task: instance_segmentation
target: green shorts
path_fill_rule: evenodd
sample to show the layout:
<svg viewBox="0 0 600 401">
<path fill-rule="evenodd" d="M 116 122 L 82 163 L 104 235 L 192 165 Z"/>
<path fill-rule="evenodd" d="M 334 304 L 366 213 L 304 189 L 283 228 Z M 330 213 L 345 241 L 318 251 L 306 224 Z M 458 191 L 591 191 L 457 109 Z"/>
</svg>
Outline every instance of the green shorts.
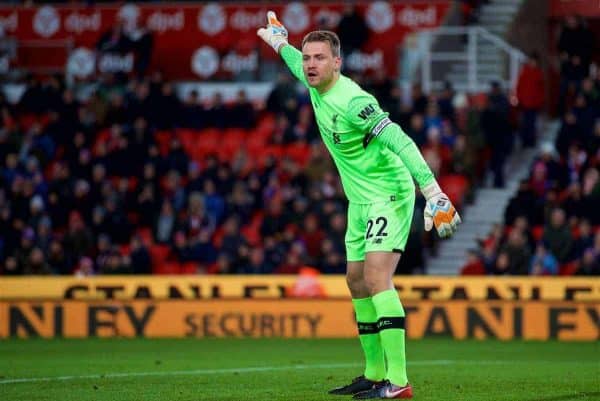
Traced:
<svg viewBox="0 0 600 401">
<path fill-rule="evenodd" d="M 402 252 L 407 242 L 413 215 L 415 200 L 415 195 L 413 193 L 401 198 L 392 197 L 390 200 L 369 204 L 350 203 L 348 209 L 348 224 L 345 239 L 347 261 L 364 261 L 366 252 L 377 251 Z"/>
</svg>

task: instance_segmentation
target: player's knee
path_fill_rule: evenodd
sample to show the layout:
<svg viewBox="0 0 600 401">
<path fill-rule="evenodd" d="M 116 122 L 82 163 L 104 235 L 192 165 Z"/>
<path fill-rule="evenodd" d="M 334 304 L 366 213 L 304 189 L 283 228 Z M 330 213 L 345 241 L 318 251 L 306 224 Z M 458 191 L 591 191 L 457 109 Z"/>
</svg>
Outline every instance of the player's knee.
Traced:
<svg viewBox="0 0 600 401">
<path fill-rule="evenodd" d="M 358 297 L 360 295 L 368 296 L 368 294 L 365 294 L 367 290 L 365 284 L 363 275 L 356 272 L 348 272 L 346 275 L 346 279 L 347 285 L 351 293 L 354 298 Z"/>
<path fill-rule="evenodd" d="M 383 291 L 389 288 L 389 279 L 387 275 L 383 274 L 379 271 L 375 270 L 365 271 L 365 275 L 364 279 L 365 285 L 370 295 L 373 295 Z"/>
</svg>

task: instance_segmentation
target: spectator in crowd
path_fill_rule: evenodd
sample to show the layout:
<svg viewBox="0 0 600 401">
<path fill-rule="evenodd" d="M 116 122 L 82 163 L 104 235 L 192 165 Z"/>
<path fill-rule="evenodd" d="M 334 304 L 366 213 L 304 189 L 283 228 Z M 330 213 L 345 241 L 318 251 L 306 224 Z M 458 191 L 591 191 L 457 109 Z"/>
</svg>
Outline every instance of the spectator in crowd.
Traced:
<svg viewBox="0 0 600 401">
<path fill-rule="evenodd" d="M 570 255 L 573 241 L 570 229 L 567 225 L 565 213 L 563 209 L 557 208 L 552 210 L 548 224 L 545 226 L 542 239 L 547 245 L 548 251 L 557 258 L 558 262 L 563 263 L 567 261 Z"/>
<path fill-rule="evenodd" d="M 555 256 L 551 253 L 543 242 L 539 242 L 537 246 L 533 257 L 531 262 L 530 273 L 532 275 L 556 275 L 558 272 L 558 262 Z"/>
<path fill-rule="evenodd" d="M 519 132 L 523 147 L 532 147 L 536 145 L 537 124 L 538 114 L 544 104 L 545 91 L 543 71 L 540 66 L 540 60 L 538 52 L 534 52 L 528 56 L 527 62 L 521 70 L 517 82 L 516 93 L 521 113 L 521 120 Z"/>
<path fill-rule="evenodd" d="M 512 145 L 512 130 L 509 123 L 509 103 L 498 82 L 492 82 L 491 86 L 491 90 L 488 96 L 488 104 L 481 116 L 481 126 L 485 136 L 487 143 L 491 150 L 490 169 L 493 175 L 493 186 L 496 188 L 501 188 L 505 186 L 504 175 L 504 166 L 507 154 L 510 152 Z"/>
<path fill-rule="evenodd" d="M 512 275 L 527 275 L 529 271 L 529 266 L 531 258 L 531 252 L 528 246 L 527 241 L 523 233 L 518 229 L 513 228 L 509 235 L 507 240 L 500 249 L 501 254 L 503 251 L 508 256 L 509 262 L 509 270 Z"/>
<path fill-rule="evenodd" d="M 240 89 L 229 113 L 229 117 L 231 126 L 237 128 L 250 129 L 254 127 L 256 123 L 256 114 L 253 106 L 247 97 L 246 91 Z"/>
<path fill-rule="evenodd" d="M 561 64 L 560 73 L 560 83 L 558 107 L 558 111 L 561 115 L 570 107 L 574 96 L 580 88 L 582 81 L 588 74 L 592 54 L 595 46 L 593 33 L 587 27 L 584 19 L 574 15 L 572 15 L 566 18 L 564 26 L 562 28 L 558 43 L 559 59 Z"/>
<path fill-rule="evenodd" d="M 336 30 L 342 45 L 341 49 L 344 56 L 347 57 L 353 52 L 361 49 L 364 44 L 369 40 L 369 30 L 363 17 L 359 12 L 355 5 L 351 3 L 347 3 L 344 8 L 343 13 Z"/>
<path fill-rule="evenodd" d="M 482 275 L 486 274 L 486 270 L 477 250 L 473 249 L 467 250 L 467 256 L 465 264 L 461 268 L 460 275 Z"/>
</svg>

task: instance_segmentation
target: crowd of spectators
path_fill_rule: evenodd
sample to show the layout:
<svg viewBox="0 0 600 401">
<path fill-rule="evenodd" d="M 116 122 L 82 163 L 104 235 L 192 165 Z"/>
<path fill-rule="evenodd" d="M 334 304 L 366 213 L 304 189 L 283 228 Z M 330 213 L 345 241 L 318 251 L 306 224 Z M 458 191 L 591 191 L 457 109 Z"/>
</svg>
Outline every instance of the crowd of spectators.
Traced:
<svg viewBox="0 0 600 401">
<path fill-rule="evenodd" d="M 481 239 L 478 248 L 469 252 L 468 259 L 462 270 L 463 274 L 526 275 L 600 275 L 600 167 L 600 77 L 590 65 L 593 40 L 583 21 L 573 17 L 568 17 L 558 44 L 562 63 L 561 69 L 560 128 L 554 141 L 543 143 L 531 167 L 529 177 L 521 182 L 518 190 L 506 208 L 504 222 L 495 226 L 487 238 Z"/>
<path fill-rule="evenodd" d="M 83 95 L 65 83 L 64 76 L 29 76 L 19 101 L 12 105 L 0 92 L 0 274 L 75 274 L 172 273 L 243 274 L 296 273 L 305 265 L 313 266 L 323 273 L 345 273 L 344 241 L 346 204 L 335 167 L 320 140 L 306 92 L 300 91 L 288 72 L 281 73 L 264 104 L 252 104 L 242 90 L 233 101 L 225 101 L 219 92 L 206 103 L 194 89 L 178 97 L 175 86 L 156 71 L 148 75 L 138 73 L 126 80 L 107 73 L 99 77 L 91 95 Z M 577 238 L 570 238 L 569 252 L 556 255 L 559 264 L 583 260 L 590 255 L 588 243 L 575 245 L 579 238 L 590 236 L 599 223 L 592 203 L 597 202 L 600 125 L 597 121 L 599 81 L 588 77 L 575 84 L 576 96 L 566 98 L 564 124 L 556 144 L 557 156 L 544 155 L 534 165 L 531 177 L 508 208 L 506 226 L 499 227 L 470 258 L 480 273 L 498 271 L 497 265 L 509 264 L 511 273 L 529 272 L 529 255 L 535 251 L 541 261 L 565 244 L 565 223 Z M 511 107 L 504 89 L 493 82 L 488 96 L 462 100 L 448 84 L 437 93 L 426 94 L 415 84 L 409 101 L 403 100 L 398 87 L 382 70 L 368 77 L 353 75 L 417 144 L 441 184 L 458 207 L 473 200 L 475 189 L 484 183 L 489 170 L 495 187 L 504 187 L 504 163 L 513 146 L 517 123 L 511 119 Z M 436 235 L 422 231 L 423 198 L 418 196 L 411 232 L 398 273 L 421 273 L 426 270 L 423 249 L 436 253 Z M 528 251 L 520 255 L 517 269 L 512 256 L 500 251 L 526 238 Z M 540 244 L 531 229 L 549 221 L 548 239 Z M 538 214 L 521 216 L 519 209 Z M 351 20 L 354 12 L 349 6 L 346 17 Z M 593 260 L 598 260 L 598 238 Z M 540 206 L 531 209 L 531 198 Z"/>
<path fill-rule="evenodd" d="M 209 102 L 201 102 L 199 93 L 191 91 L 179 99 L 172 84 L 156 73 L 146 78 L 133 78 L 124 84 L 108 75 L 101 77 L 92 95 L 82 99 L 57 76 L 28 78 L 25 91 L 16 105 L 0 96 L 0 260 L 2 274 L 76 274 L 80 275 L 122 273 L 296 273 L 304 265 L 316 266 L 323 273 L 345 272 L 344 241 L 346 204 L 335 167 L 320 141 L 306 93 L 299 91 L 289 74 L 282 73 L 262 108 L 250 102 L 242 90 L 234 101 L 225 102 L 217 92 Z M 474 187 L 480 178 L 473 174 L 473 166 L 481 162 L 477 150 L 486 143 L 475 135 L 469 136 L 467 111 L 454 108 L 452 87 L 427 96 L 415 85 L 410 103 L 401 103 L 398 88 L 386 77 L 378 74 L 362 84 L 377 97 L 421 148 L 437 176 L 457 176 L 463 184 L 453 195 L 460 204 L 465 187 Z M 435 238 L 423 235 L 421 216 L 418 210 L 400 272 L 424 271 L 423 247 L 434 249 Z M 416 208 L 424 207 L 420 198 Z"/>
</svg>

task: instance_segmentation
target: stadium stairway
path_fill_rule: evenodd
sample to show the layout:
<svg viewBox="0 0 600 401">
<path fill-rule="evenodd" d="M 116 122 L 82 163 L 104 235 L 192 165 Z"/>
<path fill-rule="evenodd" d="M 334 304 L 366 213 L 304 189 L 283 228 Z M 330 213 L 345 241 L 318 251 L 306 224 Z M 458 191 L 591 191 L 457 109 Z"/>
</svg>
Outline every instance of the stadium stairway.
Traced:
<svg viewBox="0 0 600 401">
<path fill-rule="evenodd" d="M 477 25 L 481 26 L 491 33 L 501 38 L 505 38 L 511 25 L 516 17 L 524 0 L 491 0 L 487 3 L 482 5 L 479 11 L 479 18 Z M 501 52 L 498 48 L 491 43 L 484 42 L 477 45 L 478 74 L 480 82 L 490 82 L 496 80 L 504 74 L 506 65 L 506 55 Z M 467 65 L 463 61 L 452 63 L 446 76 L 447 80 L 454 83 L 467 82 Z"/>
<path fill-rule="evenodd" d="M 460 274 L 460 269 L 465 263 L 467 250 L 477 247 L 477 239 L 486 237 L 491 231 L 493 224 L 503 222 L 504 212 L 509 200 L 517 191 L 520 181 L 528 176 L 531 163 L 539 152 L 535 149 L 527 149 L 517 148 L 511 155 L 505 165 L 505 187 L 499 190 L 488 185 L 477 190 L 475 202 L 470 205 L 465 205 L 461 211 L 461 217 L 463 222 L 456 233 L 449 239 L 440 242 L 436 255 L 430 256 L 427 261 L 427 273 L 434 275 L 455 275 Z M 538 144 L 554 139 L 559 127 L 559 123 L 555 121 L 540 121 L 542 129 Z"/>
</svg>

